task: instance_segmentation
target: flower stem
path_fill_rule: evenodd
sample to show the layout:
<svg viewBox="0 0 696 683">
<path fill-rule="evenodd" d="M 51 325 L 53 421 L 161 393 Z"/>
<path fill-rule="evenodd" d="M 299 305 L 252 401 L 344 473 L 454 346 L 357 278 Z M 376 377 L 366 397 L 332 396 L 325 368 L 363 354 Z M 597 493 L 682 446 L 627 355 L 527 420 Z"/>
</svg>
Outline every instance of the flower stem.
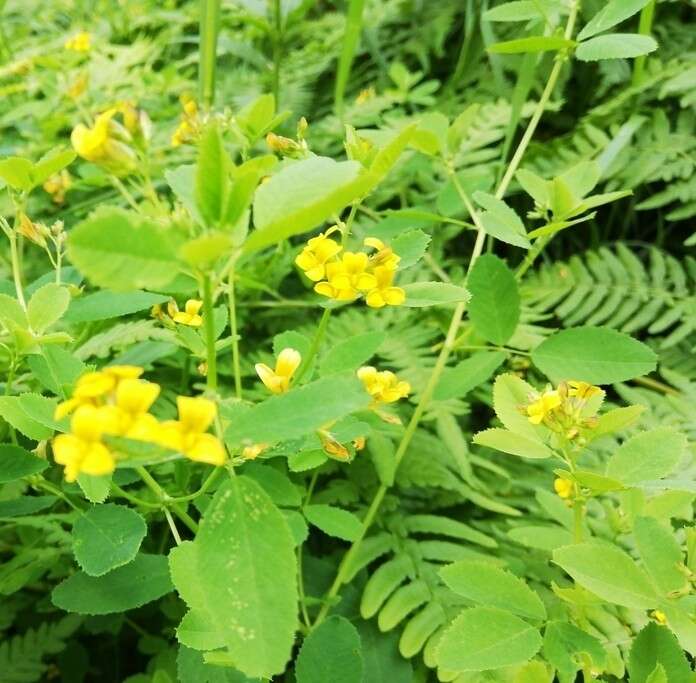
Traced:
<svg viewBox="0 0 696 683">
<path fill-rule="evenodd" d="M 236 308 L 235 283 L 235 271 L 233 266 L 228 275 L 228 297 L 230 321 L 232 344 L 232 353 L 235 394 L 238 399 L 242 399 L 242 392 L 238 330 Z"/>
<path fill-rule="evenodd" d="M 652 0 L 642 9 L 640 17 L 638 33 L 642 35 L 650 35 L 654 19 L 656 3 L 656 0 Z M 634 62 L 632 80 L 632 85 L 637 86 L 641 84 L 644 76 L 646 57 L 647 56 L 643 55 L 636 58 Z"/>
<path fill-rule="evenodd" d="M 428 381 L 396 451 L 395 458 L 395 470 L 397 469 L 407 450 L 430 400 L 448 360 L 456 339 L 458 329 L 466 309 L 466 302 L 457 305 L 451 319 L 446 337 Z M 313 628 L 323 621 L 346 578 L 350 565 L 374 519 L 388 488 L 383 483 L 377 491 L 363 520 L 360 532 L 341 561 L 337 574 L 326 596 L 325 601 L 314 623 Z M 522 159 L 552 93 L 564 62 L 557 60 L 550 74 L 549 79 L 515 153 L 502 180 L 495 193 L 496 198 L 502 198 Z M 453 182 L 464 204 L 469 211 L 478 230 L 476 239 L 469 263 L 467 276 L 482 251 L 486 234 L 478 215 L 454 173 L 451 171 Z M 566 39 L 572 35 L 579 7 L 579 0 L 575 0 L 572 5 L 565 32 Z"/>
<path fill-rule="evenodd" d="M 210 275 L 206 274 L 202 278 L 203 316 L 207 354 L 207 388 L 212 392 L 217 392 L 217 365 L 215 332 L 214 319 L 212 282 Z"/>
<path fill-rule="evenodd" d="M 146 485 L 152 490 L 161 502 L 162 505 L 171 508 L 171 510 L 192 532 L 196 533 L 198 529 L 198 524 L 182 509 L 178 505 L 173 503 L 166 492 L 164 490 L 143 466 L 138 466 L 135 469 L 138 474 Z"/>
<path fill-rule="evenodd" d="M 220 0 L 200 0 L 199 46 L 199 97 L 202 104 L 206 109 L 210 109 L 214 103 L 217 42 L 218 36 L 220 9 Z"/>
<path fill-rule="evenodd" d="M 310 367 L 320 347 L 332 312 L 332 308 L 325 308 L 318 325 L 317 330 L 309 350 L 302 362 L 295 379 L 294 383 L 297 385 L 304 376 Z"/>
<path fill-rule="evenodd" d="M 8 237 L 10 244 L 10 251 L 12 271 L 16 294 L 18 301 L 24 310 L 27 308 L 23 290 L 19 260 L 19 255 L 17 245 L 17 238 L 15 230 L 8 233 Z"/>
<path fill-rule="evenodd" d="M 273 38 L 273 80 L 272 87 L 276 109 L 279 109 L 280 95 L 280 76 L 283 47 L 283 36 L 282 5 L 281 0 L 273 0 L 273 12 L 275 24 Z"/>
</svg>

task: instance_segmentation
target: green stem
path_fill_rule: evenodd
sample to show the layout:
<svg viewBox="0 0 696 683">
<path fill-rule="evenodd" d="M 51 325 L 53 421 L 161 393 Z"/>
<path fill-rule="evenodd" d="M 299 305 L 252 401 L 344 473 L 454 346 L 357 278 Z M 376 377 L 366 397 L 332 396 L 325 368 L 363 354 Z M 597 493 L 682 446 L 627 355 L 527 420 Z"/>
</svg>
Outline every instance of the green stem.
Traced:
<svg viewBox="0 0 696 683">
<path fill-rule="evenodd" d="M 295 378 L 294 384 L 298 385 L 310 367 L 319 349 L 325 333 L 332 310 L 329 308 L 325 308 L 318 325 L 311 347 L 303 360 Z"/>
<path fill-rule="evenodd" d="M 205 108 L 209 109 L 213 106 L 215 95 L 215 83 L 216 57 L 220 11 L 220 0 L 200 0 L 199 57 L 199 100 Z"/>
<path fill-rule="evenodd" d="M 232 351 L 233 369 L 235 389 L 235 395 L 238 399 L 242 399 L 242 391 L 239 344 L 239 340 L 237 318 L 236 307 L 235 284 L 235 271 L 233 266 L 228 275 L 228 298 L 230 321 L 232 344 Z"/>
<path fill-rule="evenodd" d="M 641 10 L 638 33 L 642 35 L 650 35 L 654 20 L 656 0 L 652 0 Z M 636 58 L 634 62 L 632 81 L 632 86 L 639 86 L 643 80 L 645 69 L 645 64 L 647 57 L 644 55 Z"/>
<path fill-rule="evenodd" d="M 280 95 L 280 79 L 281 65 L 283 50 L 283 36 L 282 5 L 281 0 L 273 0 L 273 13 L 275 22 L 273 40 L 273 78 L 272 87 L 276 109 L 279 109 Z"/>
<path fill-rule="evenodd" d="M 533 246 L 527 253 L 524 259 L 515 272 L 515 279 L 520 280 L 533 264 L 551 240 L 551 235 L 545 235 L 536 240 Z"/>
<path fill-rule="evenodd" d="M 140 212 L 140 208 L 137 203 L 137 202 L 125 185 L 119 178 L 115 176 L 111 176 L 111 181 L 114 186 L 123 197 L 126 201 L 135 211 Z"/>
<path fill-rule="evenodd" d="M 573 533 L 574 543 L 581 543 L 583 539 L 583 530 L 584 508 L 584 500 L 579 497 L 579 487 L 576 483 L 575 488 L 575 495 L 573 503 Z"/>
<path fill-rule="evenodd" d="M 206 274 L 202 278 L 203 314 L 203 320 L 207 353 L 207 386 L 210 391 L 217 392 L 217 355 L 215 344 L 215 335 L 212 282 L 210 275 Z"/>
<path fill-rule="evenodd" d="M 161 501 L 163 506 L 170 507 L 172 512 L 193 532 L 196 533 L 198 529 L 198 524 L 182 509 L 177 504 L 173 504 L 164 490 L 143 466 L 138 466 L 135 469 L 138 474 L 146 485 L 150 488 Z"/>
<path fill-rule="evenodd" d="M 394 469 L 398 469 L 430 400 L 448 360 L 456 339 L 458 329 L 466 309 L 466 302 L 457 305 L 453 314 L 444 343 L 423 392 L 396 451 Z M 313 625 L 314 628 L 323 621 L 346 578 L 350 565 L 374 519 L 388 488 L 385 484 L 381 484 L 365 516 L 359 533 L 340 563 L 337 574 L 326 596 L 325 601 Z M 551 95 L 562 66 L 562 61 L 558 60 L 554 65 L 545 88 L 507 170 L 495 194 L 496 198 L 502 198 L 521 161 Z M 457 179 L 455 173 L 451 172 L 452 180 L 464 204 L 470 212 L 478 231 L 468 268 L 467 275 L 480 255 L 485 241 L 486 234 L 477 213 Z M 572 5 L 565 32 L 566 39 L 572 35 L 579 7 L 579 0 L 575 0 Z"/>
<path fill-rule="evenodd" d="M 27 308 L 22 285 L 20 263 L 19 258 L 19 254 L 17 246 L 17 238 L 15 230 L 8 233 L 8 237 L 10 244 L 10 249 L 12 272 L 17 298 L 23 309 Z"/>
</svg>

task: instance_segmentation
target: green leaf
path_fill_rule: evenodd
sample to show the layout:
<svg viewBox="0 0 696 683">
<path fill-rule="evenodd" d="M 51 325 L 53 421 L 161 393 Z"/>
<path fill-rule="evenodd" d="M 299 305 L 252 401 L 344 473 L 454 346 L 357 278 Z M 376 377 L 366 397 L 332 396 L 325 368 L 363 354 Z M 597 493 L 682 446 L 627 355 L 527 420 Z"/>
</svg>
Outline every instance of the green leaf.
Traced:
<svg viewBox="0 0 696 683">
<path fill-rule="evenodd" d="M 559 526 L 540 526 L 531 525 L 513 528 L 508 532 L 508 536 L 514 541 L 526 547 L 533 548 L 549 552 L 573 542 L 573 538 L 571 533 Z"/>
<path fill-rule="evenodd" d="M 553 552 L 553 560 L 578 583 L 601 598 L 613 604 L 640 609 L 650 609 L 656 606 L 658 598 L 652 585 L 646 574 L 625 552 L 610 544 L 598 542 L 586 542 L 559 548 Z"/>
<path fill-rule="evenodd" d="M 492 344 L 503 345 L 512 337 L 519 321 L 520 311 L 520 297 L 514 275 L 505 262 L 492 254 L 485 254 L 477 259 L 468 277 L 467 284 L 472 297 L 468 307 L 469 316 L 477 332 Z"/>
<path fill-rule="evenodd" d="M 433 394 L 434 400 L 444 400 L 463 397 L 471 390 L 487 381 L 506 359 L 506 353 L 497 351 L 481 351 L 462 361 L 453 367 L 445 368 Z"/>
<path fill-rule="evenodd" d="M 551 457 L 554 453 L 545 444 L 520 434 L 499 428 L 490 428 L 475 434 L 473 438 L 473 442 L 479 445 L 495 449 L 512 455 L 516 455 L 524 458 L 539 459 Z"/>
<path fill-rule="evenodd" d="M 32 182 L 34 187 L 41 185 L 53 175 L 57 173 L 74 161 L 77 155 L 72 149 L 63 149 L 58 147 L 51 150 L 40 159 L 33 167 L 32 174 Z"/>
<path fill-rule="evenodd" d="M 179 647 L 176 663 L 179 683 L 261 683 L 259 679 L 251 679 L 235 669 L 206 662 L 204 654 L 183 645 Z M 139 683 L 131 677 L 127 683 Z M 152 683 L 158 683 L 154 678 Z"/>
<path fill-rule="evenodd" d="M 489 9 L 483 13 L 483 19 L 487 21 L 496 22 L 519 22 L 541 17 L 540 10 L 540 3 L 532 0 L 514 0 Z"/>
<path fill-rule="evenodd" d="M 286 475 L 270 466 L 259 463 L 250 463 L 244 466 L 244 475 L 254 479 L 266 492 L 274 503 L 279 506 L 298 507 L 302 501 L 301 495 L 298 489 Z"/>
<path fill-rule="evenodd" d="M 505 202 L 489 194 L 479 191 L 474 193 L 475 201 L 486 209 L 481 215 L 481 222 L 487 234 L 509 244 L 527 249 L 531 246 L 524 224 L 515 211 L 508 206 Z"/>
<path fill-rule="evenodd" d="M 361 165 L 355 161 L 337 162 L 330 158 L 317 156 L 288 164 L 257 189 L 254 204 L 254 220 L 257 230 L 250 235 L 245 244 L 245 251 L 253 251 L 279 242 L 289 237 L 315 228 L 363 194 L 369 178 L 361 174 Z"/>
<path fill-rule="evenodd" d="M 532 362 L 552 380 L 580 380 L 600 385 L 624 381 L 650 373 L 655 369 L 657 358 L 654 352 L 644 344 L 627 335 L 608 328 L 592 327 L 578 327 L 560 331 L 548 338 L 532 351 Z"/>
<path fill-rule="evenodd" d="M 198 209 L 195 196 L 196 188 L 196 171 L 197 169 L 195 164 L 189 164 L 187 165 L 181 165 L 165 171 L 164 176 L 175 196 L 191 216 L 197 224 L 203 225 L 204 221 Z"/>
<path fill-rule="evenodd" d="M 400 235 L 392 242 L 391 247 L 396 254 L 401 257 L 399 264 L 399 269 L 405 269 L 417 263 L 424 255 L 431 240 L 431 236 L 420 230 L 411 230 Z"/>
<path fill-rule="evenodd" d="M 650 622 L 638 633 L 632 644 L 627 667 L 631 683 L 646 683 L 657 665 L 661 665 L 666 672 L 669 683 L 690 683 L 693 679 L 693 674 L 685 656 L 674 634 L 666 627 Z"/>
<path fill-rule="evenodd" d="M 357 378 L 350 376 L 330 376 L 268 399 L 255 405 L 236 417 L 225 432 L 225 441 L 232 446 L 244 443 L 274 443 L 303 436 L 323 426 L 355 411 L 366 408 L 370 401 L 369 396 Z"/>
<path fill-rule="evenodd" d="M 345 30 L 342 39 L 342 45 L 335 77 L 334 90 L 334 108 L 337 113 L 343 112 L 345 90 L 349 79 L 351 68 L 358 46 L 361 34 L 363 13 L 366 0 L 351 0 L 347 14 Z"/>
<path fill-rule="evenodd" d="M 359 536 L 362 529 L 362 523 L 355 515 L 343 509 L 323 504 L 307 505 L 304 509 L 305 517 L 310 523 L 318 528 L 328 535 L 348 541 L 355 541 Z"/>
<path fill-rule="evenodd" d="M 370 182 L 368 190 L 377 186 L 388 174 L 395 165 L 413 137 L 416 128 L 416 124 L 410 124 L 399 130 L 393 132 L 388 140 L 379 148 L 372 161 L 369 167 L 369 174 Z"/>
<path fill-rule="evenodd" d="M 68 239 L 68 255 L 76 267 L 95 285 L 116 290 L 130 290 L 138 288 L 149 288 L 156 289 L 164 287 L 172 281 L 179 271 L 179 263 L 166 232 L 152 219 L 116 207 L 105 207 L 96 211 L 70 231 Z"/>
<path fill-rule="evenodd" d="M 296 565 L 293 538 L 285 518 L 258 484 L 246 476 L 238 476 L 221 484 L 203 517 L 195 541 L 187 541 L 170 551 L 170 564 L 172 579 L 182 598 L 215 638 L 206 649 L 227 648 L 237 668 L 247 675 L 268 678 L 283 671 L 292 649 L 297 619 L 297 596 Z"/>
<path fill-rule="evenodd" d="M 34 332 L 42 333 L 61 318 L 68 308 L 70 301 L 70 294 L 68 289 L 53 283 L 49 283 L 38 289 L 29 300 L 27 307 L 27 315 L 28 321 Z"/>
<path fill-rule="evenodd" d="M 576 673 L 582 668 L 583 655 L 588 655 L 595 669 L 600 669 L 604 667 L 606 662 L 606 653 L 600 641 L 595 637 L 569 623 L 560 621 L 550 621 L 546 627 L 544 635 L 543 653 L 544 657 L 559 673 L 559 680 L 564 681 L 575 680 Z"/>
<path fill-rule="evenodd" d="M 496 378 L 493 391 L 493 406 L 497 416 L 506 428 L 513 432 L 527 436 L 534 440 L 541 442 L 543 431 L 537 426 L 530 423 L 527 416 L 519 409 L 529 402 L 529 398 L 534 392 L 533 387 L 516 375 L 509 373 L 505 373 Z"/>
<path fill-rule="evenodd" d="M 364 682 L 373 681 L 382 681 L 390 683 L 413 683 L 413 669 L 410 661 L 399 654 L 399 634 L 395 631 L 384 633 L 380 632 L 374 621 L 367 621 L 361 620 L 358 626 L 362 646 Z"/>
<path fill-rule="evenodd" d="M 646 569 L 660 591 L 664 594 L 688 590 L 688 583 L 683 564 L 684 560 L 680 546 L 672 532 L 652 517 L 637 517 L 634 523 L 634 536 L 640 557 Z"/>
<path fill-rule="evenodd" d="M 490 607 L 475 607 L 463 611 L 453 622 L 441 637 L 436 653 L 437 665 L 443 669 L 459 672 L 464 671 L 482 671 L 501 668 L 525 663 L 534 656 L 541 646 L 542 642 L 539 632 L 524 621 L 506 611 Z"/>
<path fill-rule="evenodd" d="M 0 484 L 16 480 L 42 471 L 48 467 L 48 462 L 19 446 L 10 444 L 0 444 Z"/>
<path fill-rule="evenodd" d="M 72 301 L 64 318 L 68 322 L 77 323 L 98 321 L 121 317 L 150 308 L 156 304 L 166 303 L 171 297 L 142 291 L 122 292 L 117 292 L 106 290 L 102 290 L 73 300 Z"/>
<path fill-rule="evenodd" d="M 320 364 L 320 375 L 326 375 L 355 370 L 369 360 L 376 352 L 386 337 L 385 332 L 377 331 L 352 336 L 340 342 L 328 350 L 322 358 Z"/>
<path fill-rule="evenodd" d="M 217 124 L 211 123 L 205 127 L 199 143 L 195 185 L 195 196 L 198 209 L 208 227 L 219 226 L 224 220 L 227 208 L 227 203 L 230 186 L 230 175 L 233 164 L 225 149 L 223 140 Z"/>
<path fill-rule="evenodd" d="M 648 54 L 659 48 L 657 42 L 650 36 L 635 34 L 628 34 L 612 33 L 592 38 L 580 44 L 577 49 L 576 56 L 579 61 L 592 61 L 612 59 L 632 58 Z"/>
<path fill-rule="evenodd" d="M 110 491 L 112 478 L 112 474 L 102 475 L 90 475 L 82 473 L 78 475 L 77 482 L 85 497 L 91 502 L 101 504 L 107 499 Z"/>
<path fill-rule="evenodd" d="M 6 326 L 10 326 L 15 325 L 21 329 L 26 329 L 28 324 L 25 312 L 17 300 L 10 296 L 0 293 L 0 323 Z"/>
<path fill-rule="evenodd" d="M 139 607 L 155 600 L 170 592 L 173 588 L 168 569 L 167 557 L 160 555 L 152 555 L 141 553 L 131 562 L 99 577 L 92 577 L 81 571 L 69 577 L 56 586 L 52 593 L 52 601 L 55 606 L 66 611 L 87 615 L 101 615 L 122 612 Z"/>
<path fill-rule="evenodd" d="M 635 422 L 645 409 L 643 405 L 634 405 L 613 409 L 608 411 L 599 416 L 596 427 L 592 430 L 591 435 L 593 440 L 605 435 L 612 434 L 623 430 Z"/>
<path fill-rule="evenodd" d="M 500 608 L 527 619 L 542 620 L 546 619 L 546 611 L 540 598 L 524 581 L 508 571 L 482 561 L 461 560 L 443 568 L 438 572 L 449 588 L 459 595 L 478 605 Z"/>
<path fill-rule="evenodd" d="M 58 346 L 43 346 L 40 355 L 32 355 L 28 357 L 28 364 L 36 379 L 47 389 L 63 399 L 67 398 L 73 385 L 79 376 L 83 374 L 86 368 L 85 364 L 68 351 Z"/>
<path fill-rule="evenodd" d="M 101 576 L 114 569 L 130 562 L 134 559 L 147 532 L 145 521 L 136 511 L 124 506 L 112 504 L 106 504 L 90 508 L 76 520 L 73 526 L 73 551 L 78 563 L 85 573 L 91 576 Z"/>
<path fill-rule="evenodd" d="M 616 25 L 627 19 L 642 10 L 651 0 L 611 0 L 603 5 L 601 8 L 590 20 L 579 33 L 577 37 L 579 41 L 583 41 Z"/>
<path fill-rule="evenodd" d="M 488 47 L 487 51 L 494 54 L 504 54 L 535 53 L 554 50 L 555 51 L 575 46 L 576 42 L 564 38 L 560 36 L 536 36 L 532 37 L 518 39 L 496 43 Z"/>
<path fill-rule="evenodd" d="M 295 667 L 295 676 L 298 683 L 363 683 L 363 662 L 360 637 L 355 627 L 346 619 L 340 616 L 330 616 L 315 629 L 305 639 L 298 655 Z"/>
<path fill-rule="evenodd" d="M 51 437 L 58 424 L 53 421 L 52 417 L 56 402 L 38 395 L 27 393 L 20 396 L 0 396 L 0 416 L 16 429 L 29 438 L 36 440 L 45 440 Z"/>
<path fill-rule="evenodd" d="M 616 450 L 607 463 L 607 476 L 614 478 L 627 485 L 637 485 L 643 482 L 662 478 L 670 474 L 682 458 L 687 445 L 686 436 L 667 427 L 660 427 L 640 433 L 627 440 Z"/>
<path fill-rule="evenodd" d="M 409 307 L 424 307 L 465 302 L 469 300 L 470 295 L 466 288 L 443 282 L 418 282 L 411 284 L 407 284 L 403 288 L 406 293 L 406 299 L 403 305 Z"/>
<path fill-rule="evenodd" d="M 34 185 L 32 176 L 33 170 L 33 165 L 29 160 L 18 157 L 8 157 L 0 161 L 0 179 L 4 180 L 9 186 L 15 189 L 23 191 L 30 191 Z"/>
</svg>

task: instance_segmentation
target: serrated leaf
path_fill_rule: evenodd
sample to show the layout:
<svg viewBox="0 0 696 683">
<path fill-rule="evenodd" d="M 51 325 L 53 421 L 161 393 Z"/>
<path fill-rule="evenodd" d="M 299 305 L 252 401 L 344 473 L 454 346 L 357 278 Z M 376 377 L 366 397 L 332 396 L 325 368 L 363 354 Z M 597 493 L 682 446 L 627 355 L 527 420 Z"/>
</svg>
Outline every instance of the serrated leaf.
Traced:
<svg viewBox="0 0 696 683">
<path fill-rule="evenodd" d="M 398 236 L 391 244 L 394 253 L 401 257 L 399 264 L 399 269 L 405 269 L 417 263 L 424 255 L 432 238 L 421 230 L 411 230 Z"/>
<path fill-rule="evenodd" d="M 386 337 L 385 332 L 378 331 L 355 335 L 343 340 L 328 350 L 322 358 L 320 364 L 320 375 L 328 375 L 353 370 L 364 364 L 374 355 Z"/>
<path fill-rule="evenodd" d="M 61 318 L 68 308 L 70 301 L 70 294 L 68 289 L 53 283 L 49 283 L 38 289 L 32 296 L 27 305 L 27 319 L 34 332 L 42 333 Z"/>
<path fill-rule="evenodd" d="M 681 548 L 673 533 L 655 519 L 651 517 L 637 517 L 634 523 L 634 536 L 640 557 L 646 569 L 660 591 L 666 595 L 673 592 L 688 591 L 688 585 Z"/>
<path fill-rule="evenodd" d="M 92 507 L 76 520 L 73 526 L 73 551 L 77 561 L 86 574 L 93 576 L 100 576 L 133 560 L 147 531 L 145 521 L 136 511 L 124 506 L 112 504 L 107 504 Z"/>
<path fill-rule="evenodd" d="M 17 480 L 30 475 L 39 473 L 49 466 L 48 462 L 19 446 L 11 444 L 0 444 L 0 484 Z"/>
<path fill-rule="evenodd" d="M 583 41 L 616 25 L 629 18 L 644 8 L 651 0 L 610 0 L 604 4 L 601 8 L 590 20 L 579 33 L 577 37 L 579 41 Z"/>
<path fill-rule="evenodd" d="M 303 511 L 307 520 L 328 535 L 336 537 L 348 541 L 353 541 L 357 539 L 361 532 L 362 528 L 362 524 L 358 518 L 353 514 L 340 508 L 323 504 L 306 505 Z"/>
<path fill-rule="evenodd" d="M 650 36 L 635 34 L 624 34 L 616 33 L 593 37 L 580 44 L 576 51 L 576 56 L 579 61 L 594 61 L 611 59 L 632 58 L 648 54 L 656 50 L 658 46 L 657 42 Z"/>
<path fill-rule="evenodd" d="M 574 46 L 576 42 L 559 36 L 532 36 L 532 37 L 517 39 L 493 44 L 488 47 L 487 51 L 494 54 L 506 54 L 535 53 L 549 51 L 555 51 Z"/>
<path fill-rule="evenodd" d="M 473 442 L 479 445 L 495 449 L 509 454 L 532 459 L 544 459 L 552 456 L 553 452 L 545 444 L 520 434 L 503 429 L 497 428 L 491 428 L 474 434 Z"/>
<path fill-rule="evenodd" d="M 655 369 L 657 357 L 649 347 L 626 334 L 605 328 L 595 327 L 580 327 L 566 329 L 556 333 L 544 341 L 532 351 L 532 362 L 552 380 L 580 380 L 599 385 L 620 382 L 650 373 Z"/>
<path fill-rule="evenodd" d="M 465 302 L 470 299 L 470 295 L 466 288 L 443 282 L 417 282 L 419 283 L 407 284 L 403 288 L 406 293 L 406 298 L 403 305 L 409 307 L 424 307 Z"/>
<path fill-rule="evenodd" d="M 503 260 L 492 254 L 485 254 L 477 259 L 467 279 L 467 284 L 472 298 L 468 305 L 469 316 L 477 332 L 492 344 L 502 345 L 506 344 L 514 333 L 518 323 L 520 314 L 520 296 L 514 275 Z"/>
<path fill-rule="evenodd" d="M 142 291 L 120 292 L 101 290 L 72 300 L 65 316 L 66 321 L 74 323 L 98 321 L 125 316 L 133 313 L 148 309 L 155 305 L 167 302 L 170 298 L 169 296 Z"/>
<path fill-rule="evenodd" d="M 487 381 L 506 359 L 506 353 L 495 351 L 481 351 L 462 361 L 453 367 L 449 367 L 444 370 L 433 394 L 434 400 L 444 400 L 463 397 L 471 390 Z"/>
<path fill-rule="evenodd" d="M 531 246 L 524 224 L 515 211 L 508 206 L 505 202 L 489 194 L 480 191 L 474 193 L 474 199 L 486 210 L 480 215 L 481 222 L 487 234 L 509 244 L 527 249 Z"/>
<path fill-rule="evenodd" d="M 167 558 L 161 555 L 150 555 L 141 553 L 131 562 L 99 577 L 88 576 L 84 571 L 77 572 L 56 586 L 52 593 L 52 603 L 65 611 L 88 615 L 101 615 L 122 612 L 139 607 L 155 600 L 170 592 L 173 588 L 168 569 Z"/>
<path fill-rule="evenodd" d="M 551 621 L 546 627 L 544 636 L 543 653 L 546 660 L 555 667 L 559 674 L 560 680 L 573 680 L 576 674 L 582 667 L 583 656 L 588 656 L 595 668 L 600 669 L 604 667 L 607 658 L 606 653 L 601 643 L 597 638 L 569 623 L 558 621 Z"/>
<path fill-rule="evenodd" d="M 692 671 L 676 638 L 669 628 L 649 622 L 638 634 L 633 641 L 627 666 L 631 683 L 646 683 L 657 665 L 662 665 L 670 683 L 691 683 L 693 676 Z"/>
</svg>

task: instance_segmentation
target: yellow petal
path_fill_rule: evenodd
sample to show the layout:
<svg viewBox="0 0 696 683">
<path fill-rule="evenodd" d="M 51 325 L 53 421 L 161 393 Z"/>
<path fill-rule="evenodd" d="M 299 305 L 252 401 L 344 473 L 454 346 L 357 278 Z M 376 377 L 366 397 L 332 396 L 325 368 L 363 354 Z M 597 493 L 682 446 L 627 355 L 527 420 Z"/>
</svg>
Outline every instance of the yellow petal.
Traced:
<svg viewBox="0 0 696 683">
<path fill-rule="evenodd" d="M 190 316 L 194 316 L 198 314 L 204 303 L 200 300 L 191 299 L 186 301 L 185 308 L 185 312 Z"/>
<path fill-rule="evenodd" d="M 160 424 L 154 416 L 148 413 L 144 413 L 136 416 L 123 436 L 131 439 L 155 443 L 159 443 L 161 430 Z"/>
<path fill-rule="evenodd" d="M 160 392 L 160 386 L 154 383 L 139 379 L 124 379 L 119 384 L 116 390 L 116 402 L 118 407 L 123 410 L 130 413 L 143 413 L 149 410 L 149 409 L 156 399 Z"/>
<path fill-rule="evenodd" d="M 211 434 L 204 433 L 197 436 L 189 448 L 186 449 L 185 455 L 189 458 L 196 461 L 216 465 L 220 465 L 224 464 L 226 458 L 224 448 L 220 440 Z"/>
<path fill-rule="evenodd" d="M 81 376 L 77 382 L 75 389 L 73 393 L 73 398 L 95 398 L 103 396 L 112 390 L 116 383 L 116 378 L 107 373 L 97 371 L 95 372 L 89 372 Z"/>
<path fill-rule="evenodd" d="M 102 372 L 112 375 L 118 379 L 135 379 L 143 375 L 144 369 L 141 367 L 130 365 L 111 365 L 103 368 Z"/>
<path fill-rule="evenodd" d="M 314 282 L 318 282 L 324 277 L 325 273 L 325 268 L 323 264 L 319 264 L 315 266 L 304 271 L 307 278 Z"/>
<path fill-rule="evenodd" d="M 331 298 L 333 298 L 336 292 L 335 288 L 330 284 L 325 281 L 323 282 L 318 282 L 314 287 L 314 291 L 318 294 Z"/>
<path fill-rule="evenodd" d="M 98 476 L 111 473 L 115 468 L 115 460 L 113 455 L 106 446 L 100 443 L 91 444 L 84 457 L 80 466 L 80 470 L 86 474 L 94 476 Z"/>
<path fill-rule="evenodd" d="M 278 375 L 291 378 L 301 363 L 301 354 L 296 350 L 292 348 L 284 348 L 279 354 L 276 363 L 275 373 Z"/>
<path fill-rule="evenodd" d="M 75 398 L 71 398 L 58 404 L 55 409 L 54 414 L 54 420 L 61 420 L 75 410 L 78 406 L 82 404 L 81 400 Z"/>
<path fill-rule="evenodd" d="M 382 291 L 378 289 L 374 289 L 367 294 L 365 299 L 366 303 L 369 307 L 376 308 L 380 308 L 386 305 L 386 303 L 382 295 Z"/>
<path fill-rule="evenodd" d="M 385 248 L 385 245 L 380 239 L 372 237 L 367 237 L 369 238 L 365 238 L 363 244 L 366 246 L 371 247 L 379 251 Z"/>
<path fill-rule="evenodd" d="M 105 431 L 105 427 L 113 427 L 113 414 L 108 414 L 91 405 L 81 405 L 74 413 L 71 420 L 71 430 L 74 435 L 85 442 L 98 442 Z"/>
<path fill-rule="evenodd" d="M 283 391 L 282 386 L 282 378 L 277 375 L 274 370 L 265 364 L 261 363 L 255 364 L 255 370 L 262 382 L 268 389 L 274 393 L 280 393 Z"/>
<path fill-rule="evenodd" d="M 212 423 L 217 413 L 217 407 L 214 401 L 200 397 L 188 397 L 178 396 L 177 403 L 179 414 L 179 420 L 185 432 L 193 432 L 198 433 L 205 432 Z"/>
<path fill-rule="evenodd" d="M 406 298 L 406 294 L 404 289 L 397 287 L 390 287 L 382 291 L 382 295 L 387 304 L 394 306 L 403 304 Z"/>
</svg>

